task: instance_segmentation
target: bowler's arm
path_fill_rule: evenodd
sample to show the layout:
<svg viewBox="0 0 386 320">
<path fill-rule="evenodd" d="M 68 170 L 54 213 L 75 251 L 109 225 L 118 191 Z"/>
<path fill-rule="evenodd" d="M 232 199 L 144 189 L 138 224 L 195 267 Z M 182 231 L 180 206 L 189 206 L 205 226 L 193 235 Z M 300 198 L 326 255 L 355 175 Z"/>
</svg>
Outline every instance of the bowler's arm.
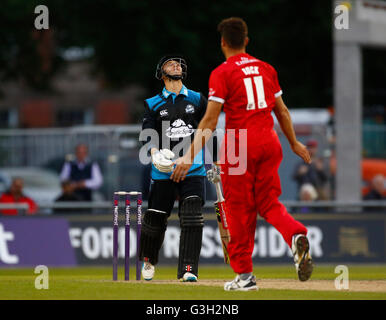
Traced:
<svg viewBox="0 0 386 320">
<path fill-rule="evenodd" d="M 194 161 L 195 157 L 205 145 L 210 138 L 217 125 L 218 118 L 220 114 L 222 105 L 221 103 L 209 100 L 206 112 L 204 116 L 200 122 L 195 135 L 193 142 L 186 153 L 182 158 L 178 158 L 175 162 L 176 166 L 170 178 L 171 179 L 176 182 L 179 182 L 184 179 Z"/>
<path fill-rule="evenodd" d="M 297 140 L 290 113 L 283 100 L 281 96 L 276 98 L 276 102 L 275 106 L 273 110 L 282 130 L 286 137 L 291 147 L 292 151 L 300 157 L 307 163 L 311 163 L 310 155 L 306 147 L 301 143 Z"/>
<path fill-rule="evenodd" d="M 220 115 L 222 107 L 221 103 L 215 101 L 209 100 L 205 114 L 198 126 L 194 140 L 186 155 L 186 156 L 190 157 L 192 164 L 195 157 L 205 145 L 210 138 L 217 125 L 219 115 Z"/>
</svg>

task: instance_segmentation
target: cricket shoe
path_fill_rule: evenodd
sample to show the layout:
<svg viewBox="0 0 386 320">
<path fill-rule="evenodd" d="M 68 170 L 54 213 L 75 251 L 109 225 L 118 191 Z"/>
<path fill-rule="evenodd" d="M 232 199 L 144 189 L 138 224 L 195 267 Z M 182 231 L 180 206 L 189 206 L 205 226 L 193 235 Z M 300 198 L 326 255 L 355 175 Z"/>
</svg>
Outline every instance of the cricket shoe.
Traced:
<svg viewBox="0 0 386 320">
<path fill-rule="evenodd" d="M 292 252 L 294 256 L 294 260 L 297 273 L 300 281 L 306 281 L 310 278 L 313 271 L 313 264 L 312 259 L 310 253 L 310 247 L 309 242 L 306 236 L 302 234 L 298 234 L 293 236 L 292 241 Z"/>
<path fill-rule="evenodd" d="M 181 279 L 182 282 L 197 282 L 197 276 L 189 272 L 186 272 Z"/>
<path fill-rule="evenodd" d="M 233 281 L 227 282 L 224 285 L 224 290 L 227 291 L 247 291 L 258 290 L 258 288 L 256 282 L 256 277 L 253 275 L 249 276 L 246 280 L 242 280 L 238 274 L 235 279 Z"/>
<path fill-rule="evenodd" d="M 142 276 L 144 280 L 150 281 L 154 277 L 155 269 L 154 265 L 147 261 L 146 260 L 143 264 L 142 269 Z"/>
</svg>

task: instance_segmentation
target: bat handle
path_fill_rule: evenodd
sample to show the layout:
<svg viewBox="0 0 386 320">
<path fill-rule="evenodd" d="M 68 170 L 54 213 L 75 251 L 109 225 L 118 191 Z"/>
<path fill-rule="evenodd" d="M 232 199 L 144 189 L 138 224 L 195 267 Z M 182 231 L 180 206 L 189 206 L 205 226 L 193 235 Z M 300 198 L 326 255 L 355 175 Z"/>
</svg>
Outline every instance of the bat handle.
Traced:
<svg viewBox="0 0 386 320">
<path fill-rule="evenodd" d="M 226 200 L 224 198 L 223 196 L 221 188 L 221 184 L 220 182 L 216 182 L 215 184 L 216 190 L 218 201 L 218 202 L 222 202 Z"/>
</svg>

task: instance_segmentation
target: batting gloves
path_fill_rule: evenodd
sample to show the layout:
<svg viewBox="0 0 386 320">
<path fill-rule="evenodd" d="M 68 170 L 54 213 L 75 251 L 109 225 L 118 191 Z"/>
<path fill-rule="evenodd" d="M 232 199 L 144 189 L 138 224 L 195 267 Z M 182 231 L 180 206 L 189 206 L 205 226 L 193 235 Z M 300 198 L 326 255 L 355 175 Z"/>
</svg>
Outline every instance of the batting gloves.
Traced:
<svg viewBox="0 0 386 320">
<path fill-rule="evenodd" d="M 216 183 L 220 182 L 221 180 L 220 176 L 221 170 L 220 166 L 213 164 L 211 170 L 210 168 L 207 172 L 207 177 L 209 181 L 215 184 Z"/>
<path fill-rule="evenodd" d="M 160 149 L 162 150 L 153 153 L 152 156 L 152 162 L 155 167 L 161 172 L 168 173 L 172 171 L 173 171 L 173 162 L 172 160 L 175 156 L 173 152 L 167 149 Z"/>
</svg>

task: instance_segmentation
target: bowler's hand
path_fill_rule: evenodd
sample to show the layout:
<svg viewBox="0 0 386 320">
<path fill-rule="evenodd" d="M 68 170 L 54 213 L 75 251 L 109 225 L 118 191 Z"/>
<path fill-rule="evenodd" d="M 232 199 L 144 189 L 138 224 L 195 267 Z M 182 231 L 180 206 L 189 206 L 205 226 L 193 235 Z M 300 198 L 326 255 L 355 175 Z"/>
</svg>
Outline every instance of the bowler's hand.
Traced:
<svg viewBox="0 0 386 320">
<path fill-rule="evenodd" d="M 176 182 L 179 182 L 184 180 L 192 164 L 191 161 L 184 156 L 184 157 L 179 158 L 174 162 L 176 166 L 170 178 L 172 180 Z"/>
<path fill-rule="evenodd" d="M 306 147 L 301 143 L 298 141 L 297 140 L 295 144 L 291 146 L 292 151 L 297 155 L 303 159 L 304 161 L 305 162 L 309 164 L 311 163 L 311 158 L 309 152 Z"/>
</svg>

